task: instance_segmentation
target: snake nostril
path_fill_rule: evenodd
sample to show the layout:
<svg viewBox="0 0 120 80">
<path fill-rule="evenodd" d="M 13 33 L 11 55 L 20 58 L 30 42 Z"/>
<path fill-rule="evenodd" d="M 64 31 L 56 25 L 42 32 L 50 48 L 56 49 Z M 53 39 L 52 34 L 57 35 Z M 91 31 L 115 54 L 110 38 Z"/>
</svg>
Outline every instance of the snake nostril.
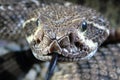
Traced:
<svg viewBox="0 0 120 80">
<path fill-rule="evenodd" d="M 42 42 L 38 39 L 37 38 L 36 43 L 39 43 Z"/>
<path fill-rule="evenodd" d="M 79 42 L 74 42 L 75 46 L 81 49 L 83 48 L 83 44 Z"/>
</svg>

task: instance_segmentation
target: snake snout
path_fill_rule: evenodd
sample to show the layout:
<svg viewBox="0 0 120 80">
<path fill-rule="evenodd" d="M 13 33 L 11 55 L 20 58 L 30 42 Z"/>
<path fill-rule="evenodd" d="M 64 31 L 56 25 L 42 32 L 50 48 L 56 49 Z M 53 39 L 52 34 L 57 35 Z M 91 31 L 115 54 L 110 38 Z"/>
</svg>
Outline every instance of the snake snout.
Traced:
<svg viewBox="0 0 120 80">
<path fill-rule="evenodd" d="M 55 41 L 52 41 L 51 45 L 50 43 L 49 53 L 51 53 L 56 52 L 61 53 L 61 48 L 57 41 L 58 40 L 53 40 Z"/>
</svg>

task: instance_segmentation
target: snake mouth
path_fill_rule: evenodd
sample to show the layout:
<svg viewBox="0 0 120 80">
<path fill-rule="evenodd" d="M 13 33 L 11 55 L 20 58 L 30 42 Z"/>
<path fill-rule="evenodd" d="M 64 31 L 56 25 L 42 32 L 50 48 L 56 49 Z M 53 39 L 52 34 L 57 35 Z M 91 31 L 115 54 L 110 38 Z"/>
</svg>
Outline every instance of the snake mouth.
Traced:
<svg viewBox="0 0 120 80">
<path fill-rule="evenodd" d="M 73 34 L 69 34 L 68 36 L 65 36 L 58 40 L 55 40 L 50 44 L 49 53 L 51 53 L 55 51 L 59 53 L 62 57 L 67 57 L 73 59 L 74 58 L 85 59 L 93 56 L 93 55 L 97 50 L 98 45 L 91 40 L 85 40 L 85 41 L 80 38 L 77 36 Z M 86 57 L 87 56 L 89 57 Z"/>
<path fill-rule="evenodd" d="M 81 58 L 85 57 L 95 50 L 97 50 L 95 49 L 99 46 L 91 40 L 84 37 L 84 35 L 80 34 L 80 36 L 77 36 L 79 35 L 75 33 L 71 33 L 63 37 L 58 40 L 53 41 L 50 45 L 50 50 L 49 50 L 51 54 L 53 51 L 56 51 L 63 56 L 71 58 Z"/>
<path fill-rule="evenodd" d="M 46 61 L 47 60 L 51 60 L 53 54 L 51 53 L 56 52 L 59 54 L 59 60 L 64 61 L 66 60 L 67 61 L 66 59 L 70 59 L 71 60 L 76 61 L 84 59 L 88 59 L 94 55 L 97 50 L 98 45 L 92 41 L 90 40 L 85 40 L 85 41 L 80 38 L 77 36 L 73 34 L 68 34 L 70 35 L 67 35 L 59 39 L 52 40 L 52 41 L 47 38 L 49 37 L 44 36 L 43 41 L 43 42 L 38 41 L 40 42 L 38 43 L 31 44 L 32 47 L 31 48 L 34 56 L 38 59 Z"/>
<path fill-rule="evenodd" d="M 70 61 L 85 61 L 89 59 L 96 53 L 97 49 L 96 47 L 93 51 L 89 52 L 85 52 L 84 50 L 80 51 L 78 50 L 79 51 L 68 53 L 70 52 L 66 52 L 66 50 L 64 47 L 60 53 L 59 51 L 57 52 L 59 57 L 58 56 L 58 61 L 62 62 L 63 61 L 67 61 L 65 62 Z M 40 52 L 40 50 L 35 50 L 34 52 L 33 50 L 33 55 L 38 59 L 43 61 L 47 61 L 52 59 L 53 52 L 49 53 L 45 55 L 43 54 L 39 54 Z"/>
<path fill-rule="evenodd" d="M 62 48 L 62 55 L 67 57 L 74 58 L 79 57 L 80 58 L 84 57 L 89 53 L 90 49 L 89 50 L 88 46 L 81 44 L 80 45 L 81 46 L 77 46 L 80 44 L 77 42 L 77 44 L 76 42 L 74 46 L 73 44 L 68 47 L 64 48 Z"/>
</svg>

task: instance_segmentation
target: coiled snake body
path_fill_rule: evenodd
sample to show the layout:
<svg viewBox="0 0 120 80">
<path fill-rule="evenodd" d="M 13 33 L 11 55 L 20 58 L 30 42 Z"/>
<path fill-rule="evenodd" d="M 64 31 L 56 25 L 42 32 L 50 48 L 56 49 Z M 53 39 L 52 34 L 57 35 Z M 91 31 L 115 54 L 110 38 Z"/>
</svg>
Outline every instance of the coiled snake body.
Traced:
<svg viewBox="0 0 120 80">
<path fill-rule="evenodd" d="M 88 59 L 93 56 L 96 52 L 98 48 L 109 35 L 110 32 L 109 29 L 110 26 L 107 20 L 99 13 L 98 13 L 94 10 L 80 6 L 77 5 L 65 6 L 57 4 L 51 5 L 45 5 L 35 4 L 33 3 L 29 6 L 28 6 L 24 4 L 20 4 L 9 6 L 6 5 L 6 9 L 4 5 L 0 7 L 1 12 L 0 15 L 1 18 L 0 23 L 0 35 L 1 39 L 5 39 L 9 40 L 20 41 L 24 36 L 27 40 L 34 55 L 37 59 L 44 60 L 50 60 L 52 57 L 52 52 L 58 52 L 59 54 L 59 61 L 80 61 Z M 36 10 L 35 9 L 36 7 L 42 7 Z M 32 9 L 33 11 L 34 12 L 29 13 Z M 25 17 L 29 15 L 27 18 Z M 23 26 L 23 27 L 20 26 L 24 25 Z"/>
</svg>

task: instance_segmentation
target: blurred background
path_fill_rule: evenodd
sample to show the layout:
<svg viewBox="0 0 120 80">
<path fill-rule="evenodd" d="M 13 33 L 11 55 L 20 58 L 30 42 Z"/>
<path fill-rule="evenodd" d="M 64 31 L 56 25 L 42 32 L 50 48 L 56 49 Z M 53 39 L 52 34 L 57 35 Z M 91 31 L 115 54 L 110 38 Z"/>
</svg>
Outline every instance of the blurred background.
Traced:
<svg viewBox="0 0 120 80">
<path fill-rule="evenodd" d="M 46 63 L 41 61 L 36 60 L 33 56 L 30 50 L 28 49 L 20 51 L 21 50 L 19 45 L 17 44 L 9 43 L 9 46 L 10 47 L 4 48 L 2 47 L 4 46 L 0 46 L 0 80 L 35 80 L 35 79 L 39 80 L 43 80 L 44 75 L 45 76 L 49 63 L 47 61 Z M 120 0 L 48 0 L 50 1 L 44 0 L 37 0 L 38 1 L 43 2 L 52 3 L 57 1 L 59 3 L 66 3 L 63 1 L 71 2 L 69 3 L 81 5 L 92 8 L 100 12 L 110 21 L 111 27 L 118 28 L 116 27 L 120 27 Z M 18 3 L 22 1 L 23 0 L 8 0 L 10 1 L 4 0 L 0 0 L 0 6 L 5 3 L 9 3 L 18 2 Z M 8 43 L 6 43 L 0 42 L 0 44 L 8 44 Z M 37 1 L 36 0 L 29 0 L 31 1 Z M 17 50 L 13 50 L 14 47 L 14 49 L 16 49 Z M 35 77 L 39 76 L 38 77 L 38 78 Z M 11 48 L 12 47 L 13 45 L 13 48 Z M 9 49 L 13 49 L 11 50 Z"/>
</svg>

